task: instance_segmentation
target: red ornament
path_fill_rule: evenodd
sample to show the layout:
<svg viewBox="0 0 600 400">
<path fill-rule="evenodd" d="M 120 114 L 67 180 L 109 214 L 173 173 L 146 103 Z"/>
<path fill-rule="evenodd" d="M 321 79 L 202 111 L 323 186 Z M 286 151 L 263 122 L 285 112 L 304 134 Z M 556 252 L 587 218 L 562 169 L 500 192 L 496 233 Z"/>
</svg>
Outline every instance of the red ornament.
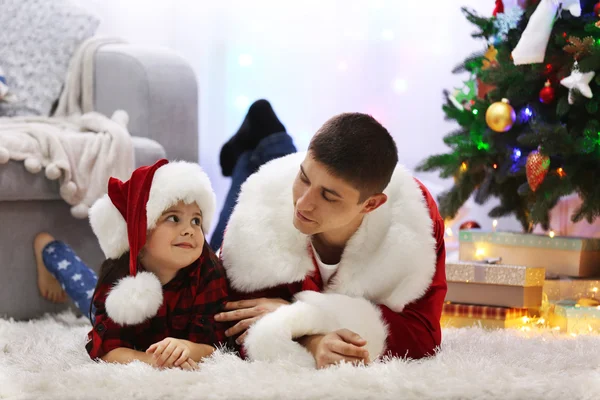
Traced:
<svg viewBox="0 0 600 400">
<path fill-rule="evenodd" d="M 545 82 L 545 87 L 540 90 L 539 95 L 539 99 L 541 103 L 545 104 L 549 104 L 553 102 L 555 98 L 555 91 L 551 84 L 549 80 Z"/>
<path fill-rule="evenodd" d="M 534 193 L 544 180 L 548 172 L 550 164 L 550 160 L 548 156 L 543 155 L 538 151 L 532 151 L 529 155 L 527 159 L 526 166 L 526 173 L 528 184 Z"/>
<path fill-rule="evenodd" d="M 459 230 L 480 229 L 481 229 L 481 226 L 475 221 L 466 221 L 460 225 Z"/>
<path fill-rule="evenodd" d="M 495 7 L 493 11 L 492 15 L 495 16 L 499 13 L 504 13 L 504 5 L 502 0 L 495 0 Z"/>
<path fill-rule="evenodd" d="M 598 16 L 600 16 L 600 3 L 597 3 L 594 7 L 594 13 Z"/>
</svg>

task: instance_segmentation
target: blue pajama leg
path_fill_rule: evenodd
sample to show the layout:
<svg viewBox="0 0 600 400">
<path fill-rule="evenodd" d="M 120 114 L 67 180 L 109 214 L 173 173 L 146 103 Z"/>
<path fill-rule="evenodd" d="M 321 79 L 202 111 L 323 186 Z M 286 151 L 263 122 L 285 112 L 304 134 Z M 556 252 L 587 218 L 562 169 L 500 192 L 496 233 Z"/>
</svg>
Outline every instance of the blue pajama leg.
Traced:
<svg viewBox="0 0 600 400">
<path fill-rule="evenodd" d="M 97 281 L 97 276 L 95 272 L 84 263 L 80 259 L 68 245 L 60 241 L 56 240 L 47 244 L 42 251 L 42 258 L 45 266 L 51 274 L 55 277 L 67 294 L 85 317 L 89 315 L 92 297 Z M 96 310 L 92 310 L 93 315 Z"/>
</svg>

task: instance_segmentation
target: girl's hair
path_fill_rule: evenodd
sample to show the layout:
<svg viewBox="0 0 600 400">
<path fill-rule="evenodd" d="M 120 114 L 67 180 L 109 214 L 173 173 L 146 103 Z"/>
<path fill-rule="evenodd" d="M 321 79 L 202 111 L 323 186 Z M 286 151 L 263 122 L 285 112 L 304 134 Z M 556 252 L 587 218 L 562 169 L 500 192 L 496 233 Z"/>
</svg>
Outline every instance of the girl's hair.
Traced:
<svg viewBox="0 0 600 400">
<path fill-rule="evenodd" d="M 106 284 L 112 285 L 117 281 L 125 277 L 129 274 L 129 260 L 130 252 L 128 251 L 116 259 L 107 259 L 102 263 L 99 274 L 97 284 L 94 290 L 88 316 L 93 326 L 94 322 L 92 318 L 92 308 L 96 293 L 99 287 Z"/>
</svg>

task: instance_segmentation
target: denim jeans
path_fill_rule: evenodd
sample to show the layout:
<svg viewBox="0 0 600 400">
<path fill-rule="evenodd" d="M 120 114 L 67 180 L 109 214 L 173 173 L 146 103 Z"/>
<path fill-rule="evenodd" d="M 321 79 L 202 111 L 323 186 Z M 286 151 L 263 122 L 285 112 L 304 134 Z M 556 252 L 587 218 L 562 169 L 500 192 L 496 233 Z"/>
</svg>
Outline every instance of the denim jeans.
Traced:
<svg viewBox="0 0 600 400">
<path fill-rule="evenodd" d="M 235 205 L 242 185 L 248 177 L 258 170 L 262 165 L 270 161 L 296 152 L 297 151 L 292 138 L 285 132 L 280 132 L 268 136 L 259 142 L 258 146 L 254 150 L 243 153 L 239 158 L 233 170 L 231 186 L 225 200 L 225 202 L 221 211 L 218 223 L 211 237 L 210 244 L 211 248 L 216 251 L 220 248 L 223 240 L 223 235 L 230 217 Z"/>
</svg>

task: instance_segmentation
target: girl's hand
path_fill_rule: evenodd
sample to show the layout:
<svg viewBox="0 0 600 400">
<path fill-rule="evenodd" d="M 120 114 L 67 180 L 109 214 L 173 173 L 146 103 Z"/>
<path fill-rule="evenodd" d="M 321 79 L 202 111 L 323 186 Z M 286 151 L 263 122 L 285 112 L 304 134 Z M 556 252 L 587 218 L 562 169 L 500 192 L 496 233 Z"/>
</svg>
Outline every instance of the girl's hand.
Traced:
<svg viewBox="0 0 600 400">
<path fill-rule="evenodd" d="M 150 346 L 146 351 L 147 354 L 153 354 L 153 359 L 157 367 L 162 368 L 166 368 L 179 367 L 187 361 L 189 366 L 193 366 L 188 361 L 195 363 L 192 359 L 189 358 L 190 354 L 190 349 L 187 342 L 183 340 L 169 337 Z"/>
</svg>

